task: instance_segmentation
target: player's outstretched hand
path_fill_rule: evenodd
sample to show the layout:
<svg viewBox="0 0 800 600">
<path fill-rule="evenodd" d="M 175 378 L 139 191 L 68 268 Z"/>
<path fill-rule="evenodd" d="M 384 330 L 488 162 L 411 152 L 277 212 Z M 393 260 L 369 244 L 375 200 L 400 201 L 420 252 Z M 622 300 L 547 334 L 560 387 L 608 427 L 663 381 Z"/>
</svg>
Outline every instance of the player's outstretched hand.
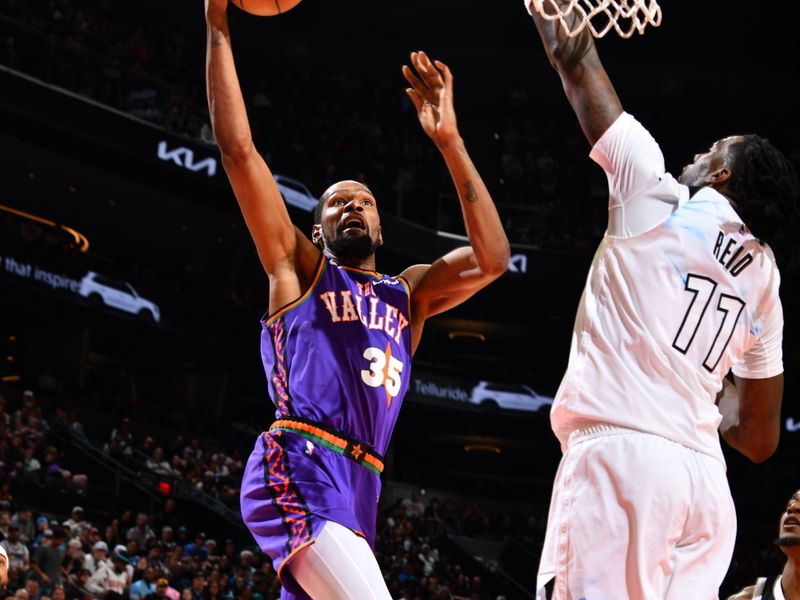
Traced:
<svg viewBox="0 0 800 600">
<path fill-rule="evenodd" d="M 224 17 L 226 13 L 228 2 L 228 0 L 205 0 L 205 9 L 206 19 L 209 23 L 213 23 Z"/>
<path fill-rule="evenodd" d="M 424 51 L 410 53 L 412 68 L 406 65 L 402 67 L 403 74 L 411 87 L 406 90 L 417 111 L 418 117 L 425 133 L 441 148 L 445 147 L 459 136 L 453 104 L 453 77 L 447 65 L 437 60 L 432 62 Z"/>
</svg>

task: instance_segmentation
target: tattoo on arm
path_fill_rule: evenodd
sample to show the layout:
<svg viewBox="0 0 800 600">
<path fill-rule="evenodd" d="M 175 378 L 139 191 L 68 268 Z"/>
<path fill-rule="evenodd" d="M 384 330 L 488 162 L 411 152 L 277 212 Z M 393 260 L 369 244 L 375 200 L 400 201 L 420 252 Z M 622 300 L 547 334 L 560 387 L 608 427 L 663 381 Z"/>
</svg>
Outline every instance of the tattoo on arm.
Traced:
<svg viewBox="0 0 800 600">
<path fill-rule="evenodd" d="M 471 180 L 467 180 L 464 184 L 465 191 L 466 195 L 466 200 L 471 203 L 477 202 L 479 198 L 477 192 L 473 183 Z"/>
<path fill-rule="evenodd" d="M 221 28 L 215 27 L 211 29 L 209 42 L 211 47 L 218 47 L 224 44 L 225 40 L 225 32 Z"/>
</svg>

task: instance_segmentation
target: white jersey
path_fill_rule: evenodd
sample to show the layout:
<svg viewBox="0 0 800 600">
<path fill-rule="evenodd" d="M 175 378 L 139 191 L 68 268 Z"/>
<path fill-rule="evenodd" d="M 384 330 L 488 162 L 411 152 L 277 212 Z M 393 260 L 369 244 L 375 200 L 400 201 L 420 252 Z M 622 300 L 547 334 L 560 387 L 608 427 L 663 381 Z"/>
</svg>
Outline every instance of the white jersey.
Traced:
<svg viewBox="0 0 800 600">
<path fill-rule="evenodd" d="M 609 184 L 609 227 L 593 259 L 574 325 L 569 364 L 551 411 L 551 424 L 564 449 L 573 429 L 591 423 L 609 423 L 656 434 L 723 460 L 717 430 L 721 417 L 714 400 L 729 369 L 744 378 L 768 378 L 782 373 L 782 342 L 783 316 L 778 294 L 779 275 L 772 252 L 749 233 L 727 199 L 710 187 L 703 188 L 690 197 L 690 190 L 666 173 L 662 151 L 647 130 L 630 115 L 624 112 L 597 142 L 590 156 L 606 170 Z"/>
</svg>

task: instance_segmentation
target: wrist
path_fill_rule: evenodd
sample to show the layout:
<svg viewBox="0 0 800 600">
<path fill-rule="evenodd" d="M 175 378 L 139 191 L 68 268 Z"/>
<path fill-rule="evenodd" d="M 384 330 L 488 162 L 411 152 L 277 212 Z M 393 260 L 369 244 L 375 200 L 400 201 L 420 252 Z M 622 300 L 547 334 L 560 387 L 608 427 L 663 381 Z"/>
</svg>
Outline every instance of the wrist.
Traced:
<svg viewBox="0 0 800 600">
<path fill-rule="evenodd" d="M 455 151 L 460 147 L 464 146 L 463 140 L 457 132 L 455 134 L 439 137 L 434 140 L 436 145 L 440 150 L 444 154 Z"/>
<path fill-rule="evenodd" d="M 227 28 L 227 11 L 212 11 L 210 10 L 206 12 L 206 21 L 208 28 L 226 30 Z"/>
</svg>

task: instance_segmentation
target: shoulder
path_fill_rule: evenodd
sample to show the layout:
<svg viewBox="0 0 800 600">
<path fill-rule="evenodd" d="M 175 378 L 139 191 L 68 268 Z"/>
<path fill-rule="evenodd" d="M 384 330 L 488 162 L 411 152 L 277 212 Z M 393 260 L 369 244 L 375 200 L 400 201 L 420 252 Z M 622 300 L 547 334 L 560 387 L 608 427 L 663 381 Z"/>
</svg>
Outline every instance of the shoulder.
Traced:
<svg viewBox="0 0 800 600">
<path fill-rule="evenodd" d="M 422 278 L 430 268 L 431 264 L 418 264 L 407 267 L 397 278 L 403 280 L 408 285 L 409 293 L 413 293 Z"/>
</svg>

